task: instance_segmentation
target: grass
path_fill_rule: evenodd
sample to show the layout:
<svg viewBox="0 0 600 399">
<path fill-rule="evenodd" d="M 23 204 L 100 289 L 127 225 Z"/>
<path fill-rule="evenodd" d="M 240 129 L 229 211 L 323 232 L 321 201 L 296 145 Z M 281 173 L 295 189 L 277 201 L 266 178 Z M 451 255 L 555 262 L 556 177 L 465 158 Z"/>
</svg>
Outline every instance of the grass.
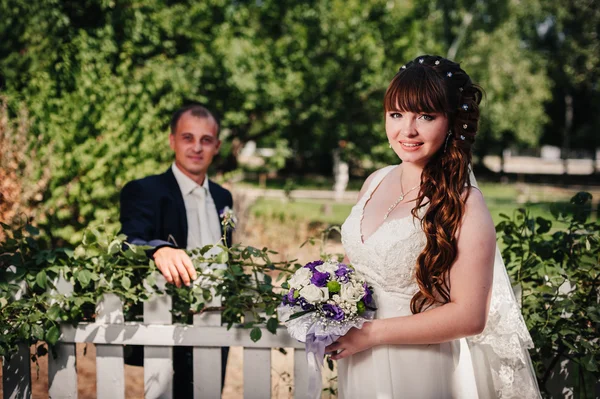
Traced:
<svg viewBox="0 0 600 399">
<path fill-rule="evenodd" d="M 495 224 L 499 223 L 502 219 L 499 214 L 505 214 L 512 217 L 516 209 L 526 207 L 535 216 L 539 216 L 553 221 L 554 228 L 565 226 L 559 222 L 555 221 L 551 213 L 552 207 L 560 207 L 567 206 L 571 198 L 578 190 L 567 190 L 553 187 L 512 184 L 486 183 L 481 183 L 480 187 Z M 265 216 L 273 218 L 282 222 L 298 220 L 328 224 L 334 224 L 341 225 L 349 214 L 353 204 L 337 203 L 326 200 L 296 200 L 288 203 L 278 199 L 260 199 L 253 206 L 251 210 L 255 216 Z M 594 193 L 596 199 L 599 193 Z"/>
</svg>

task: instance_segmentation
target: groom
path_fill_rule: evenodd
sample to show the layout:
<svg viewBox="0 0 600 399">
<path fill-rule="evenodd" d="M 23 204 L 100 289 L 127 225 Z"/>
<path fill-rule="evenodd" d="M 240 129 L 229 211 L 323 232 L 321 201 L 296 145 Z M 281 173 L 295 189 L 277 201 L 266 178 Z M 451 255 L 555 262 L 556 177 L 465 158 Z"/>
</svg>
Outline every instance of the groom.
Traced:
<svg viewBox="0 0 600 399">
<path fill-rule="evenodd" d="M 207 170 L 220 149 L 219 131 L 220 127 L 217 118 L 206 108 L 198 104 L 183 106 L 173 114 L 170 125 L 169 143 L 175 154 L 175 160 L 166 172 L 130 182 L 123 187 L 120 197 L 120 222 L 129 242 L 136 245 L 146 245 L 153 248 L 147 252 L 167 281 L 179 287 L 183 284 L 187 286 L 197 277 L 194 267 L 185 250 L 218 243 L 223 233 L 219 215 L 226 207 L 233 208 L 232 194 L 207 178 Z M 174 398 L 193 398 L 192 347 L 174 347 Z M 224 379 L 228 348 L 222 348 L 222 375 Z M 141 353 L 136 353 L 133 360 L 141 365 Z M 231 244 L 231 232 L 227 231 L 227 244 Z"/>
</svg>

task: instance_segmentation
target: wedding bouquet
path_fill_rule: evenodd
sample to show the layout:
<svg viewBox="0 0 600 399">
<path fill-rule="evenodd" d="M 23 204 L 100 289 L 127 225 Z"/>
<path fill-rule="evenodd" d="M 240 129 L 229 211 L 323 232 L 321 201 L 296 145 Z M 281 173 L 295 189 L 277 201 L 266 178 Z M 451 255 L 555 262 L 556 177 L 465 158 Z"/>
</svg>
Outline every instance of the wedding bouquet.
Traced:
<svg viewBox="0 0 600 399">
<path fill-rule="evenodd" d="M 365 278 L 348 265 L 332 261 L 319 260 L 307 264 L 295 272 L 286 284 L 289 290 L 284 297 L 282 304 L 277 308 L 279 320 L 285 324 L 290 335 L 297 340 L 305 343 L 309 369 L 309 397 L 320 397 L 321 383 L 321 368 L 326 347 L 348 332 L 352 327 L 361 328 L 365 322 L 373 319 L 375 311 L 372 294 L 372 288 L 367 285 Z"/>
</svg>

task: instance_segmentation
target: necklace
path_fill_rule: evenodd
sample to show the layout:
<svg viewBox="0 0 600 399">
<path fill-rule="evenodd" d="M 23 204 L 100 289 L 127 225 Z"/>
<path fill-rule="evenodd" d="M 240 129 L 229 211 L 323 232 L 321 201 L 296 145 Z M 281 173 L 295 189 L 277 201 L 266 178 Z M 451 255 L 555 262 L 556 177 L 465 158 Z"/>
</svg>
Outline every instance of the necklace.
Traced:
<svg viewBox="0 0 600 399">
<path fill-rule="evenodd" d="M 420 187 L 420 184 L 417 185 L 408 190 L 405 194 L 402 187 L 402 182 L 403 170 L 402 170 L 400 178 L 401 186 L 401 194 L 398 198 L 388 209 L 383 219 L 385 221 L 388 217 L 389 215 L 395 208 L 406 196 L 408 194 L 419 187 Z"/>
</svg>

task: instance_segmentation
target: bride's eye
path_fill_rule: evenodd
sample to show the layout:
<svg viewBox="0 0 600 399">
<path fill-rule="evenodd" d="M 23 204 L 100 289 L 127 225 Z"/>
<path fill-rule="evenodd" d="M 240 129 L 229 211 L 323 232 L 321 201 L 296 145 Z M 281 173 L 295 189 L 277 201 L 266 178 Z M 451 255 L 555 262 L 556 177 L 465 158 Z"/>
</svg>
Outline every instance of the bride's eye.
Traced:
<svg viewBox="0 0 600 399">
<path fill-rule="evenodd" d="M 401 118 L 403 116 L 400 113 L 396 112 L 393 112 L 389 113 L 390 118 L 395 119 Z"/>
<path fill-rule="evenodd" d="M 424 120 L 428 121 L 432 121 L 436 118 L 434 116 L 427 114 L 422 114 L 421 117 Z"/>
</svg>

